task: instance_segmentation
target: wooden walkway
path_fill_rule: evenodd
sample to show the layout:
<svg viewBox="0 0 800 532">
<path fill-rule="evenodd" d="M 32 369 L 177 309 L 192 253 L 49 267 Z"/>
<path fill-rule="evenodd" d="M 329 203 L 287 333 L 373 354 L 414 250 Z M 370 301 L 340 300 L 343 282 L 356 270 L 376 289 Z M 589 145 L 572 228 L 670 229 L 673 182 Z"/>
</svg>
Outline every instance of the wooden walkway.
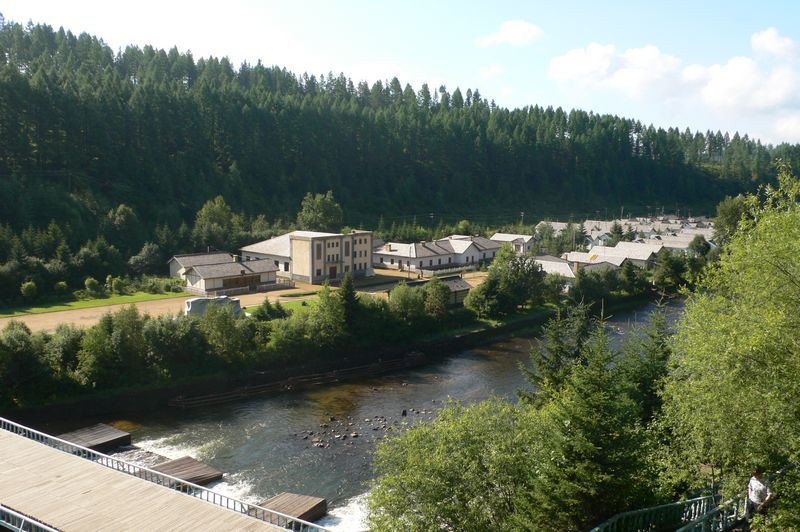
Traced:
<svg viewBox="0 0 800 532">
<path fill-rule="evenodd" d="M 276 529 L 267 524 L 170 489 L 113 470 L 87 460 L 54 449 L 14 434 L 0 430 L 0 503 L 64 531 L 123 531 L 164 530 L 174 531 L 227 530 L 255 531 Z"/>
<path fill-rule="evenodd" d="M 327 512 L 327 499 L 284 492 L 260 503 L 259 506 L 265 508 L 307 521 L 314 521 L 323 517 Z"/>
<path fill-rule="evenodd" d="M 100 423 L 95 425 L 59 435 L 57 437 L 68 442 L 100 452 L 107 452 L 118 447 L 131 444 L 131 438 L 130 434 L 105 424 Z"/>
<path fill-rule="evenodd" d="M 186 456 L 181 458 L 161 463 L 151 467 L 150 469 L 184 480 L 191 483 L 203 486 L 211 482 L 222 479 L 223 473 L 190 457 Z"/>
</svg>

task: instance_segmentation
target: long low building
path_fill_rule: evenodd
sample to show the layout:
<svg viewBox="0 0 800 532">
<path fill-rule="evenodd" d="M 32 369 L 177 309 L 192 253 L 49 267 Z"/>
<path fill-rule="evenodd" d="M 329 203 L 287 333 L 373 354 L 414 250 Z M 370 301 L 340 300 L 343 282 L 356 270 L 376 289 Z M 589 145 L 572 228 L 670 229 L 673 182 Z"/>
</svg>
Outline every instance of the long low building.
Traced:
<svg viewBox="0 0 800 532">
<path fill-rule="evenodd" d="M 187 283 L 186 290 L 201 295 L 229 295 L 268 290 L 276 286 L 277 282 L 276 276 L 277 266 L 267 261 L 242 262 L 238 260 L 215 264 L 204 264 L 192 266 L 186 270 L 185 275 Z"/>
<path fill-rule="evenodd" d="M 413 271 L 447 269 L 479 264 L 493 260 L 502 245 L 487 238 L 478 236 L 450 235 L 449 237 L 429 242 L 405 243 L 387 242 L 373 248 L 373 264 L 377 267 Z"/>
<path fill-rule="evenodd" d="M 496 233 L 489 239 L 500 244 L 508 243 L 511 244 L 513 250 L 518 254 L 530 253 L 536 244 L 534 235 L 513 234 L 505 233 Z"/>
</svg>

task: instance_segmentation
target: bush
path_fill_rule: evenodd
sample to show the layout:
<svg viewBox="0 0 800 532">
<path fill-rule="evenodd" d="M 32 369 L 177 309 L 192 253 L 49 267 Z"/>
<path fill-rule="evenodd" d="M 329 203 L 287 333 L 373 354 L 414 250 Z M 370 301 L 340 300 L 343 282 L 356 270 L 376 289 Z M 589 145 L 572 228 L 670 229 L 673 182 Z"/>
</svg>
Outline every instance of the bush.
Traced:
<svg viewBox="0 0 800 532">
<path fill-rule="evenodd" d="M 84 282 L 84 285 L 86 290 L 86 294 L 91 297 L 97 297 L 104 294 L 99 282 L 95 278 L 91 277 L 87 277 Z"/>
<path fill-rule="evenodd" d="M 21 286 L 20 291 L 23 297 L 26 301 L 30 302 L 36 299 L 37 293 L 37 287 L 35 282 L 31 280 L 23 282 Z"/>
<path fill-rule="evenodd" d="M 66 294 L 68 291 L 68 286 L 66 282 L 64 281 L 60 281 L 56 282 L 53 288 L 54 292 L 61 295 Z"/>
</svg>

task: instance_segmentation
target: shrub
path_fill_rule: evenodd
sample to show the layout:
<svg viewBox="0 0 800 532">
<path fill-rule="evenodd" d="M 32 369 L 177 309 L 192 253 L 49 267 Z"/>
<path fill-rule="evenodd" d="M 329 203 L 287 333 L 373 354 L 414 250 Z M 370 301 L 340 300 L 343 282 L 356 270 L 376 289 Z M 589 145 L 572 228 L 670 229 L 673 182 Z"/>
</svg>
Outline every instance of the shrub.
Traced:
<svg viewBox="0 0 800 532">
<path fill-rule="evenodd" d="M 37 295 L 37 287 L 35 282 L 31 280 L 21 283 L 20 291 L 24 299 L 29 302 L 35 300 Z"/>
<path fill-rule="evenodd" d="M 54 292 L 58 294 L 66 294 L 68 291 L 68 286 L 66 282 L 64 281 L 60 281 L 56 282 L 53 288 Z"/>
<path fill-rule="evenodd" d="M 95 297 L 104 294 L 99 282 L 95 278 L 91 277 L 87 277 L 84 282 L 85 289 L 88 296 Z"/>
</svg>

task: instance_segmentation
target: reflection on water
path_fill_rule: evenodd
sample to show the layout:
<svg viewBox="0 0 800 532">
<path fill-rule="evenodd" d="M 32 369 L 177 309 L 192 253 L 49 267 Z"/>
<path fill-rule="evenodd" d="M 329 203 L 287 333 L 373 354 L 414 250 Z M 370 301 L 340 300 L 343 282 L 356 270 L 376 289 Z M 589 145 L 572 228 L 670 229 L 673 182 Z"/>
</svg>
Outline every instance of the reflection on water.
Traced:
<svg viewBox="0 0 800 532">
<path fill-rule="evenodd" d="M 169 458 L 190 455 L 226 473 L 225 480 L 214 488 L 251 502 L 258 502 L 284 491 L 328 498 L 333 515 L 327 522 L 345 530 L 358 529 L 361 495 L 367 491 L 371 475 L 371 458 L 376 442 L 390 432 L 431 417 L 450 398 L 468 403 L 483 400 L 494 394 L 514 400 L 514 391 L 525 384 L 517 364 L 526 362 L 534 339 L 519 337 L 470 350 L 426 366 L 364 381 L 321 386 L 317 389 L 192 410 L 167 410 L 155 416 L 127 421 L 135 445 Z M 647 316 L 647 309 L 612 317 L 608 323 L 615 334 L 622 335 Z M 681 309 L 679 305 L 668 310 L 673 321 Z"/>
</svg>

